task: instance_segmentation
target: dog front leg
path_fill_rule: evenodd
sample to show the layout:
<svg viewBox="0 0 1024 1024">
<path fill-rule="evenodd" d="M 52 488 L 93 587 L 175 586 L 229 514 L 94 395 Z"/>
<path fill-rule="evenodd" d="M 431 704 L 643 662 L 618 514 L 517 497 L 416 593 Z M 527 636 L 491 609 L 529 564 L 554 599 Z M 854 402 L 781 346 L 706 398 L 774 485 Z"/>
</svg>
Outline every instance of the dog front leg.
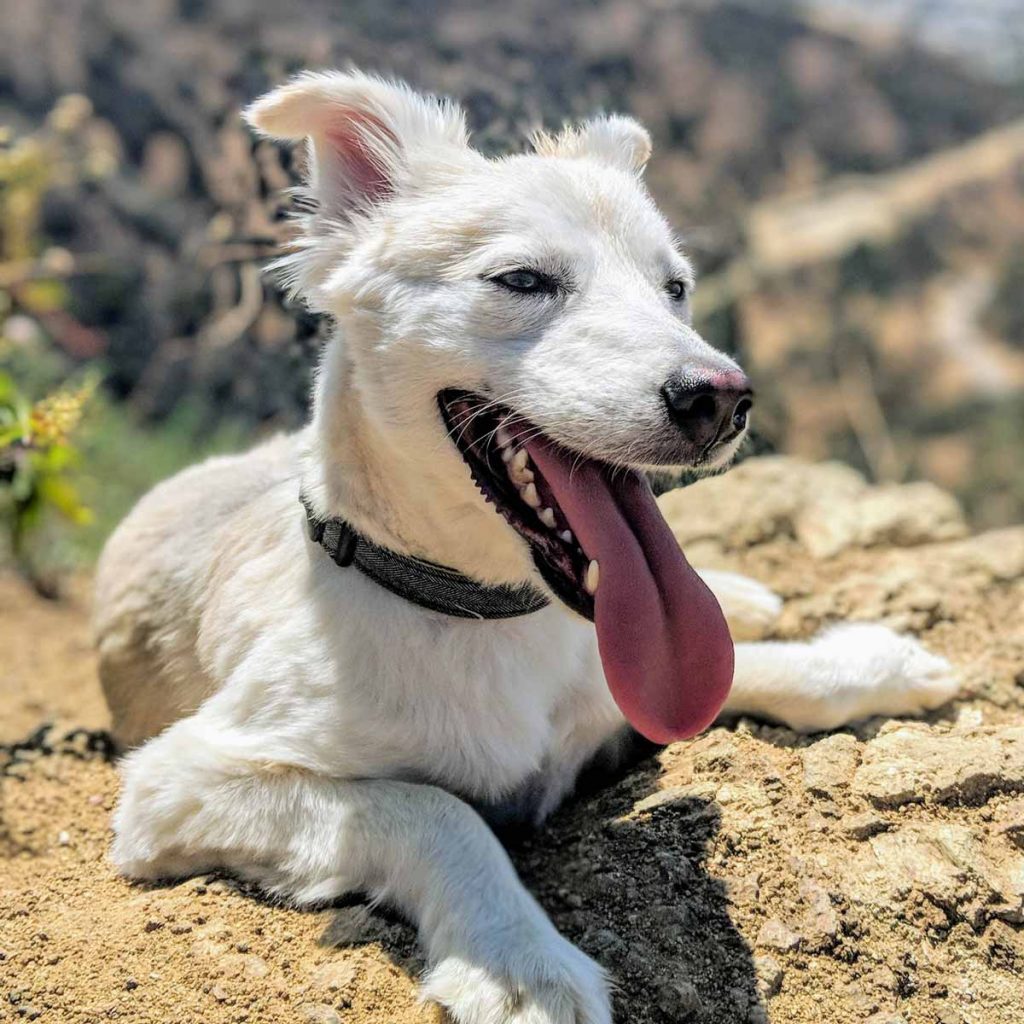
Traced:
<svg viewBox="0 0 1024 1024">
<path fill-rule="evenodd" d="M 776 721 L 803 732 L 834 729 L 856 720 L 875 715 L 911 715 L 943 705 L 955 695 L 960 685 L 955 670 L 946 659 L 929 652 L 914 638 L 897 634 L 883 625 L 872 624 L 848 624 L 830 628 L 809 642 L 737 643 L 734 685 L 724 710 L 725 714 L 747 714 Z"/>
<path fill-rule="evenodd" d="M 704 569 L 697 569 L 698 574 L 715 596 L 722 608 L 727 620 L 731 634 L 736 641 L 761 640 L 776 623 L 781 613 L 783 604 L 782 599 L 769 588 L 758 581 L 734 572 Z"/>
<path fill-rule="evenodd" d="M 459 1024 L 609 1024 L 611 1017 L 603 970 L 561 936 L 519 880 L 503 848 L 479 816 L 465 803 L 437 787 L 385 780 L 345 781 L 212 750 L 202 736 L 188 736 L 187 719 L 125 759 L 123 794 L 116 813 L 112 858 L 123 873 L 135 878 L 157 878 L 219 868 L 256 882 L 272 893 L 306 906 L 358 891 L 395 906 L 417 924 L 429 966 L 422 988 L 424 998 L 442 1004 Z"/>
</svg>

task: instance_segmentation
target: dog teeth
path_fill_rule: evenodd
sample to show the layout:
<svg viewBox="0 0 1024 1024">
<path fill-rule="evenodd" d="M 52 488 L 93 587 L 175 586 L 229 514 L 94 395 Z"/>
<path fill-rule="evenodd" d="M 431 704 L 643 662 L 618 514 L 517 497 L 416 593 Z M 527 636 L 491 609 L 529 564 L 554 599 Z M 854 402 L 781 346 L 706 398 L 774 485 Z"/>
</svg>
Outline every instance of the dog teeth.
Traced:
<svg viewBox="0 0 1024 1024">
<path fill-rule="evenodd" d="M 501 450 L 501 457 L 503 462 L 510 464 L 512 460 L 514 453 L 510 447 L 506 447 Z"/>
<path fill-rule="evenodd" d="M 558 535 L 562 541 L 563 541 L 567 544 L 571 544 L 574 538 L 572 532 L 569 530 L 562 530 Z"/>
<path fill-rule="evenodd" d="M 510 460 L 507 459 L 507 474 L 514 483 L 521 487 L 535 480 L 534 473 L 528 467 L 528 457 L 525 450 L 518 450 Z"/>
<path fill-rule="evenodd" d="M 600 573 L 598 560 L 591 560 L 586 571 L 584 583 L 585 590 L 592 596 L 596 594 L 598 588 Z"/>
<path fill-rule="evenodd" d="M 554 529 L 556 525 L 556 521 L 553 509 L 546 507 L 539 511 L 538 515 L 542 523 L 549 528 Z"/>
<path fill-rule="evenodd" d="M 496 432 L 496 439 L 499 446 L 503 448 L 508 448 L 512 443 L 512 438 L 508 431 L 503 425 L 498 425 Z"/>
<path fill-rule="evenodd" d="M 531 482 L 521 489 L 520 493 L 523 500 L 529 507 L 536 509 L 540 508 L 540 498 L 535 484 Z"/>
</svg>

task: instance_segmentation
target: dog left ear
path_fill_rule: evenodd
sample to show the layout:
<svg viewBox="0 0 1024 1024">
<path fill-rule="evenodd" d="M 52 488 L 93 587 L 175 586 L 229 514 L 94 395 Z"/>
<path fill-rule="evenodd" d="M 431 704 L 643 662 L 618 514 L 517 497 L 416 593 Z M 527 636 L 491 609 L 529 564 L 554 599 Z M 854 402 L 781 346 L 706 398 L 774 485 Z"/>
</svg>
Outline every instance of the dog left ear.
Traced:
<svg viewBox="0 0 1024 1024">
<path fill-rule="evenodd" d="M 652 144 L 649 132 L 634 119 L 619 114 L 594 118 L 575 126 L 568 126 L 555 136 L 538 132 L 533 141 L 535 151 L 541 155 L 575 158 L 590 157 L 638 174 L 642 172 L 651 155 Z"/>
<path fill-rule="evenodd" d="M 468 149 L 468 139 L 462 110 L 450 102 L 416 93 L 406 85 L 361 73 L 306 73 L 252 103 L 242 115 L 253 128 L 271 138 L 291 140 L 308 139 L 311 150 L 309 186 L 321 212 L 333 217 L 345 218 L 373 207 L 399 191 L 414 157 L 439 150 Z"/>
</svg>

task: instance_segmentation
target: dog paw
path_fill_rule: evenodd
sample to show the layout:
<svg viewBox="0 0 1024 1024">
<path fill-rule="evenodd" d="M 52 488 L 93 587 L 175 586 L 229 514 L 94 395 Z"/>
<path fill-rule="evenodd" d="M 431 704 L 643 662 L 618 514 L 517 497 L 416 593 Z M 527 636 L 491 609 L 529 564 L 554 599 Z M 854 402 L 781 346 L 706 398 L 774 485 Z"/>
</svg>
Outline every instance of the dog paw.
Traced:
<svg viewBox="0 0 1024 1024">
<path fill-rule="evenodd" d="M 420 999 L 441 1004 L 455 1024 L 612 1024 L 607 982 L 602 968 L 561 937 L 556 940 L 545 941 L 515 957 L 506 949 L 495 959 L 501 961 L 487 966 L 455 955 L 442 960 L 424 977 Z"/>
<path fill-rule="evenodd" d="M 837 728 L 849 722 L 877 715 L 916 715 L 945 704 L 957 694 L 960 683 L 956 670 L 945 658 L 930 652 L 915 638 L 898 634 L 883 626 L 875 624 L 848 624 L 828 630 L 813 641 L 809 686 L 794 714 L 793 728 L 809 731 Z"/>
<path fill-rule="evenodd" d="M 735 641 L 750 641 L 762 639 L 779 618 L 783 604 L 782 599 L 768 587 L 754 579 L 732 572 L 713 570 L 700 570 L 699 574 L 719 602 L 727 619 L 732 636 Z"/>
</svg>

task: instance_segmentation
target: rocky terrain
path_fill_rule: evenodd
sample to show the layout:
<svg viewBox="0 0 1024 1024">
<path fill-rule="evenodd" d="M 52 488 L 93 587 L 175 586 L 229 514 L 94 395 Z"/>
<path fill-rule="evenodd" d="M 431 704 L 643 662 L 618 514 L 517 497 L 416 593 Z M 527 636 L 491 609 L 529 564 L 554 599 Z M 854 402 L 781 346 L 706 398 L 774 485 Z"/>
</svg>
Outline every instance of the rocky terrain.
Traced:
<svg viewBox="0 0 1024 1024">
<path fill-rule="evenodd" d="M 1012 1024 L 1024 997 L 1024 527 L 969 536 L 956 502 L 929 484 L 872 488 L 846 467 L 763 458 L 660 499 L 686 551 L 697 564 L 743 570 L 773 586 L 786 601 L 773 637 L 805 637 L 835 619 L 879 619 L 914 633 L 958 665 L 964 683 L 960 698 L 921 721 L 873 719 L 832 735 L 800 736 L 784 728 L 745 719 L 717 727 L 695 741 L 673 745 L 614 785 L 573 801 L 544 831 L 512 849 L 523 876 L 564 932 L 607 966 L 617 981 L 617 1018 L 624 1022 L 955 1024 Z M 115 879 L 103 858 L 118 780 L 96 734 L 63 738 L 71 727 L 104 724 L 87 645 L 85 589 L 62 605 L 41 602 L 11 579 L 0 581 L 3 718 L 0 743 L 23 737 L 47 717 L 60 722 L 24 749 L 0 748 L 4 768 L 0 855 L 0 1019 L 83 1023 L 103 1020 L 347 1024 L 436 1021 L 437 1012 L 416 1002 L 414 979 L 421 966 L 410 927 L 353 901 L 315 914 L 273 906 L 226 878 L 201 878 L 147 888 Z"/>
</svg>

